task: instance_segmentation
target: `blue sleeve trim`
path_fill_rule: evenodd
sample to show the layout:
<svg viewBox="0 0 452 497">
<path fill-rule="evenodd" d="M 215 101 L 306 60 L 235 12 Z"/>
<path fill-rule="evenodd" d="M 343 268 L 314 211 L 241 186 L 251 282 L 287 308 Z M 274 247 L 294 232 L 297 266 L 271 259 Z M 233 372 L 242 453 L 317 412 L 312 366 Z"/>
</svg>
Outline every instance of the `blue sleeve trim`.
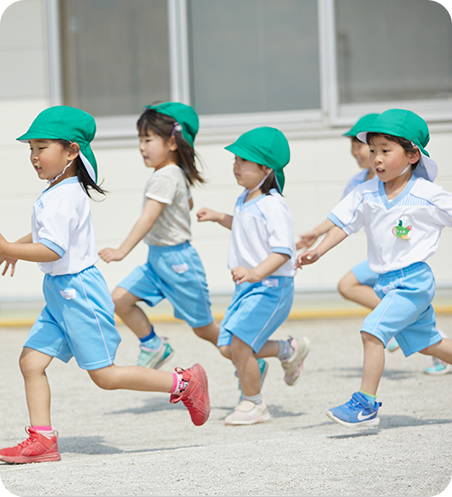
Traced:
<svg viewBox="0 0 452 497">
<path fill-rule="evenodd" d="M 342 229 L 344 229 L 345 225 L 333 214 L 331 213 L 327 216 L 327 220 L 328 219 L 332 222 L 337 226 Z"/>
<path fill-rule="evenodd" d="M 292 250 L 286 247 L 272 247 L 271 250 L 272 253 L 279 253 L 287 255 L 290 257 L 292 257 Z"/>
<path fill-rule="evenodd" d="M 43 238 L 39 240 L 39 242 L 48 248 L 53 251 L 61 258 L 65 255 L 66 251 L 53 242 L 47 239 Z"/>
</svg>

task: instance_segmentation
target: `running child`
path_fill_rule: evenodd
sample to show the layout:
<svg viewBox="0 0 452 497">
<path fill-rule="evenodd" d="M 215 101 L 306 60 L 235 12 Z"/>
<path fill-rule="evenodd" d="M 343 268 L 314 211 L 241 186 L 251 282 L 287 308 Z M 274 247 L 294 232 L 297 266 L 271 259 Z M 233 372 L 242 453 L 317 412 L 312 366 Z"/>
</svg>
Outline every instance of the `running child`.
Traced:
<svg viewBox="0 0 452 497">
<path fill-rule="evenodd" d="M 379 422 L 378 412 L 381 403 L 376 401 L 376 394 L 383 371 L 385 358 L 384 349 L 394 336 L 406 357 L 417 352 L 438 358 L 448 364 L 452 364 L 452 340 L 442 337 L 435 327 L 435 314 L 431 304 L 435 290 L 435 281 L 431 270 L 425 261 L 436 252 L 442 229 L 446 226 L 452 227 L 452 194 L 433 183 L 437 173 L 437 167 L 424 148 L 430 140 L 428 126 L 422 118 L 408 110 L 392 109 L 382 113 L 366 130 L 358 134 L 358 138 L 369 144 L 371 164 L 376 174 L 375 178 L 358 186 L 336 206 L 328 217 L 335 225 L 316 249 L 300 254 L 297 259 L 296 267 L 314 263 L 329 250 L 362 227 L 366 229 L 368 244 L 368 257 L 370 269 L 380 274 L 374 288 L 381 301 L 365 319 L 360 330 L 364 348 L 364 362 L 361 386 L 349 402 L 329 410 L 326 416 L 347 427 L 363 427 L 376 426 Z"/>
<path fill-rule="evenodd" d="M 203 425 L 207 420 L 210 410 L 206 373 L 198 363 L 186 370 L 177 368 L 175 374 L 158 371 L 139 366 L 119 367 L 114 364 L 115 354 L 121 339 L 115 327 L 113 302 L 104 279 L 94 264 L 98 259 L 89 202 L 90 192 L 106 193 L 97 183 L 97 164 L 90 146 L 95 134 L 96 126 L 92 116 L 78 109 L 64 106 L 55 106 L 42 111 L 33 122 L 27 132 L 17 140 L 30 143 L 31 162 L 40 179 L 48 181 L 49 186 L 39 197 L 33 207 L 31 233 L 15 243 L 9 243 L 0 235 L 0 261 L 13 270 L 17 259 L 36 262 L 45 274 L 43 288 L 46 305 L 34 324 L 24 346 L 20 359 L 31 426 L 26 428 L 29 438 L 17 446 L 0 450 L 0 460 L 10 463 L 28 463 L 60 460 L 56 433 L 53 429 L 50 417 L 50 388 L 45 371 L 54 357 L 67 362 L 74 356 L 80 368 L 85 369 L 98 387 L 109 390 L 125 389 L 149 392 L 169 392 L 171 404 L 183 400 L 195 425 Z"/>
<path fill-rule="evenodd" d="M 283 169 L 290 161 L 290 151 L 288 143 L 282 132 L 272 127 L 259 127 L 241 135 L 236 142 L 225 148 L 235 155 L 234 172 L 238 184 L 246 188 L 238 199 L 233 217 L 204 207 L 197 214 L 199 222 L 213 221 L 231 230 L 228 265 L 236 285 L 232 301 L 228 307 L 221 325 L 218 346 L 222 354 L 233 361 L 236 367 L 242 391 L 241 403 L 225 419 L 226 425 L 247 425 L 268 421 L 271 416 L 261 394 L 262 375 L 257 358 L 278 357 L 285 372 L 284 380 L 289 385 L 294 385 L 302 372 L 303 362 L 309 351 L 309 340 L 305 338 L 299 343 L 292 336 L 286 341 L 267 340 L 285 320 L 291 309 L 294 293 L 294 264 L 296 255 L 291 214 L 288 206 L 282 196 L 285 179 Z"/>
<path fill-rule="evenodd" d="M 148 258 L 145 264 L 138 267 L 119 284 L 112 293 L 116 313 L 140 340 L 140 353 L 137 364 L 157 369 L 171 358 L 173 350 L 166 338 L 157 336 L 145 313 L 136 303 L 143 301 L 152 307 L 166 297 L 173 305 L 175 317 L 185 320 L 193 329 L 196 335 L 216 345 L 219 331 L 210 310 L 210 302 L 204 269 L 198 254 L 191 244 L 190 211 L 194 204 L 188 187 L 205 182 L 196 167 L 194 142 L 199 126 L 198 116 L 192 107 L 179 103 L 167 102 L 152 106 L 146 106 L 137 123 L 140 143 L 139 147 L 145 166 L 154 170 L 145 188 L 142 214 L 127 237 L 118 249 L 106 248 L 100 250 L 99 255 L 105 262 L 120 261 L 142 240 L 148 245 Z"/>
</svg>

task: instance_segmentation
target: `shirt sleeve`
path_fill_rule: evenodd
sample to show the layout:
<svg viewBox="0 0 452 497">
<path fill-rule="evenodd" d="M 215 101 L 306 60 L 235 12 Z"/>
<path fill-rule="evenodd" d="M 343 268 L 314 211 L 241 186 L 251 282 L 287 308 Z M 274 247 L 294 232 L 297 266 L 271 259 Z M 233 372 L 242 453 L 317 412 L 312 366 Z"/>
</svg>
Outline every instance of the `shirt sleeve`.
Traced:
<svg viewBox="0 0 452 497">
<path fill-rule="evenodd" d="M 172 204 L 178 188 L 178 179 L 175 175 L 174 169 L 170 167 L 164 167 L 153 174 L 146 187 L 145 196 L 156 201 L 167 204 Z"/>
<path fill-rule="evenodd" d="M 356 232 L 364 226 L 364 207 L 363 196 L 360 188 L 356 188 L 343 199 L 337 205 L 328 216 L 328 219 L 343 230 L 348 235 Z"/>
<path fill-rule="evenodd" d="M 275 201 L 268 206 L 267 212 L 265 213 L 268 236 L 269 243 L 271 248 L 271 252 L 286 254 L 290 257 L 292 256 L 294 245 L 293 224 L 292 217 L 289 206 L 283 201 Z"/>
<path fill-rule="evenodd" d="M 67 202 L 58 202 L 58 204 L 54 203 L 50 203 L 38 213 L 36 219 L 38 226 L 38 242 L 46 246 L 55 252 L 61 257 L 68 251 L 72 234 L 78 225 L 79 219 L 75 208 Z"/>
<path fill-rule="evenodd" d="M 452 193 L 445 190 L 441 187 L 439 187 L 437 192 L 433 199 L 432 203 L 435 208 L 436 219 L 431 220 L 444 227 L 452 227 Z"/>
</svg>

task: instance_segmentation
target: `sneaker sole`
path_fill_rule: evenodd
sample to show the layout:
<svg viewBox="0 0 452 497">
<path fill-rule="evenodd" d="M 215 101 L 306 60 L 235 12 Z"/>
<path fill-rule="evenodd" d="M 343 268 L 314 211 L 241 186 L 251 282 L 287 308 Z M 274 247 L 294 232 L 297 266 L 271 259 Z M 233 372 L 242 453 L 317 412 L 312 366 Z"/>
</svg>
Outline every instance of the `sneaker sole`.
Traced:
<svg viewBox="0 0 452 497">
<path fill-rule="evenodd" d="M 261 417 L 256 420 L 245 420 L 229 421 L 229 422 L 225 420 L 225 425 L 230 426 L 250 425 L 262 423 L 267 422 L 271 420 L 271 416 L 269 412 L 267 412 Z"/>
<path fill-rule="evenodd" d="M 45 462 L 58 461 L 62 459 L 59 453 L 55 454 L 49 455 L 44 455 L 32 457 L 24 457 L 26 456 L 18 457 L 0 456 L 0 461 L 2 461 L 11 464 L 21 464 L 34 463 Z"/>
<path fill-rule="evenodd" d="M 350 423 L 342 420 L 336 417 L 331 411 L 327 411 L 326 413 L 327 417 L 339 424 L 340 424 L 345 427 L 350 428 L 363 428 L 374 427 L 378 425 L 380 421 L 380 419 L 378 416 L 370 420 L 361 421 L 356 423 Z"/>
<path fill-rule="evenodd" d="M 295 385 L 301 376 L 303 369 L 303 365 L 304 361 L 308 354 L 310 350 L 310 341 L 305 337 L 303 337 L 303 342 L 305 346 L 303 353 L 301 356 L 302 361 L 300 365 L 300 370 L 297 376 L 296 375 L 294 380 L 289 376 L 285 375 L 284 378 L 285 383 L 289 386 L 291 386 Z"/>
<path fill-rule="evenodd" d="M 447 368 L 447 367 L 440 371 L 430 371 L 424 370 L 424 373 L 428 375 L 435 376 L 439 376 L 444 375 L 450 372 L 451 372 L 451 368 Z"/>
</svg>

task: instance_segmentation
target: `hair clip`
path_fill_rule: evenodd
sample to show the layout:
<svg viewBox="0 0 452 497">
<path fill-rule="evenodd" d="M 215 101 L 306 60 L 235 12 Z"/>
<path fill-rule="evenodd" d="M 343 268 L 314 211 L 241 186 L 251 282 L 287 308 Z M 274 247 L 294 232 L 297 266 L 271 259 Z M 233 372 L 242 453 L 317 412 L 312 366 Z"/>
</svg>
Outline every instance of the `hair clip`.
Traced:
<svg viewBox="0 0 452 497">
<path fill-rule="evenodd" d="M 174 136 L 175 132 L 177 131 L 181 132 L 182 130 L 182 126 L 176 121 L 173 126 L 173 130 L 172 131 L 171 136 Z"/>
</svg>

